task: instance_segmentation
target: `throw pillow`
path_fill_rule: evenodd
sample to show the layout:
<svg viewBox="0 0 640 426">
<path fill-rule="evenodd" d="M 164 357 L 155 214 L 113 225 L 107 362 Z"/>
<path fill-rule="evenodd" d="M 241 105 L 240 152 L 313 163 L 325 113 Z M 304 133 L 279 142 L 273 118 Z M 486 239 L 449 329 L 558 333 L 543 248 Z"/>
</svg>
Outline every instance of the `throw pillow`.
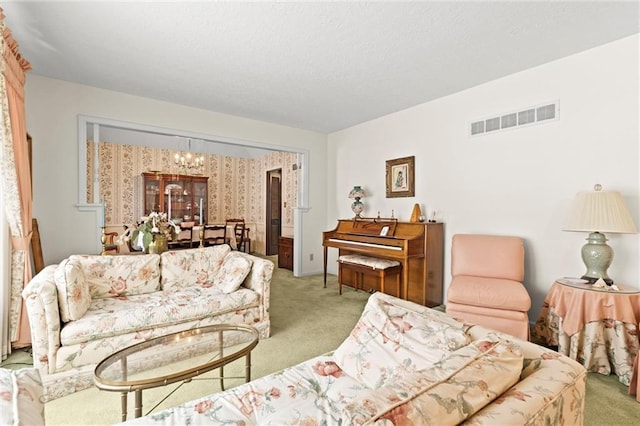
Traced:
<svg viewBox="0 0 640 426">
<path fill-rule="evenodd" d="M 334 359 L 341 369 L 352 377 L 374 389 L 419 370 L 427 368 L 446 357 L 450 353 L 470 343 L 470 338 L 465 331 L 464 325 L 443 314 L 422 306 L 380 293 L 374 293 L 369 299 L 361 317 L 349 336 L 334 352 Z"/>
<path fill-rule="evenodd" d="M 68 259 L 63 260 L 58 266 L 54 273 L 54 278 L 57 290 L 61 318 L 64 323 L 82 318 L 89 308 L 91 301 L 91 296 L 88 282 L 85 277 L 81 263 L 76 259 Z"/>
<path fill-rule="evenodd" d="M 231 251 L 230 246 L 225 244 L 202 248 L 181 250 L 165 251 L 161 256 L 161 261 L 162 277 L 161 282 L 163 290 L 167 290 L 185 288 L 196 285 L 206 287 L 211 287 L 226 255 Z"/>
<path fill-rule="evenodd" d="M 218 288 L 223 292 L 228 294 L 238 290 L 251 269 L 252 261 L 239 252 L 230 252 L 224 259 L 222 264 L 214 280 L 214 286 Z"/>
<path fill-rule="evenodd" d="M 87 280 L 92 299 L 116 297 L 123 297 L 154 292 L 160 290 L 160 256 L 156 254 L 146 254 L 133 256 L 73 255 L 68 258 L 80 264 Z"/>
</svg>

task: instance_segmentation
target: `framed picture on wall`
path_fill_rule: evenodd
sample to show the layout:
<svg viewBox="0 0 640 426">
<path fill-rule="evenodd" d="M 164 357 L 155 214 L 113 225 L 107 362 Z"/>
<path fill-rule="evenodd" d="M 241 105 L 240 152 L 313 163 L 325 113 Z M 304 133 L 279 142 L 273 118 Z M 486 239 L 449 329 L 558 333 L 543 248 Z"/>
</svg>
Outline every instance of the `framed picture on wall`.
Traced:
<svg viewBox="0 0 640 426">
<path fill-rule="evenodd" d="M 415 196 L 414 177 L 415 156 L 410 156 L 386 161 L 386 198 L 403 197 L 411 197 Z"/>
</svg>

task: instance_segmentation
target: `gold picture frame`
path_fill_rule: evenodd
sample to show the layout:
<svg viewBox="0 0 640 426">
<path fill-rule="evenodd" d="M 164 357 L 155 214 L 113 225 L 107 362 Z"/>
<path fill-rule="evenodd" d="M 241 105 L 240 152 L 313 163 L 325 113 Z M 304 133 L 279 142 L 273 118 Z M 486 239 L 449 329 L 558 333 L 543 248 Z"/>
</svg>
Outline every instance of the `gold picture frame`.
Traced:
<svg viewBox="0 0 640 426">
<path fill-rule="evenodd" d="M 410 156 L 386 161 L 386 198 L 405 197 L 414 197 L 415 193 L 414 178 L 415 156 Z"/>
</svg>

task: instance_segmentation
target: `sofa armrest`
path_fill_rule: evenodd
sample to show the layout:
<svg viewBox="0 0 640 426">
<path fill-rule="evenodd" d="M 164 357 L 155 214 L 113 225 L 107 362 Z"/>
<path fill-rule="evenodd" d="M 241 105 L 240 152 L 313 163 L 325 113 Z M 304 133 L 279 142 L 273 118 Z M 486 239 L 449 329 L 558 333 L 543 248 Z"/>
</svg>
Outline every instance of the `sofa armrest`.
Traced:
<svg viewBox="0 0 640 426">
<path fill-rule="evenodd" d="M 269 318 L 270 300 L 270 285 L 274 269 L 274 264 L 269 260 L 255 256 L 239 252 L 237 252 L 252 260 L 253 264 L 249 273 L 242 284 L 243 287 L 253 290 L 260 295 L 261 313 L 260 311 L 261 320 L 265 320 Z"/>
<path fill-rule="evenodd" d="M 57 290 L 54 279 L 54 275 L 57 265 L 49 265 L 36 275 L 32 279 L 23 290 L 22 296 L 25 301 L 30 325 L 34 366 L 42 374 L 52 374 L 55 369 L 55 355 L 60 346 L 60 334 L 61 326 Z"/>
</svg>

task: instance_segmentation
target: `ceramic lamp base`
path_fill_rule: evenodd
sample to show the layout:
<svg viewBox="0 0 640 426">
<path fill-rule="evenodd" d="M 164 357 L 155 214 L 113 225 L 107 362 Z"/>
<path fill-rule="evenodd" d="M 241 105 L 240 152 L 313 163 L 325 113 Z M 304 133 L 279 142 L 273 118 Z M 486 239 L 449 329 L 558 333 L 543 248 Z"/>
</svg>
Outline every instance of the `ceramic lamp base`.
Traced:
<svg viewBox="0 0 640 426">
<path fill-rule="evenodd" d="M 593 283 L 602 278 L 607 285 L 613 285 L 613 280 L 607 275 L 607 268 L 611 265 L 613 258 L 613 250 L 610 246 L 606 244 L 607 239 L 604 234 L 597 232 L 591 232 L 587 239 L 587 243 L 582 248 L 581 254 L 587 270 L 581 278 Z"/>
<path fill-rule="evenodd" d="M 361 213 L 363 212 L 364 208 L 364 204 L 358 199 L 357 199 L 352 203 L 351 208 L 354 213 L 356 218 L 362 218 Z"/>
</svg>

